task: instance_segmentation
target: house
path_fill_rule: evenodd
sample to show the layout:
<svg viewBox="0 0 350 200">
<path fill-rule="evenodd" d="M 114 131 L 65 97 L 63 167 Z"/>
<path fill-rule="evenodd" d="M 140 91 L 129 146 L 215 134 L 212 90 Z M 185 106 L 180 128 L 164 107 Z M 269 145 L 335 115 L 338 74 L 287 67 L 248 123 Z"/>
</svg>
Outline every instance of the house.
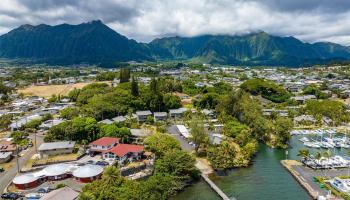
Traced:
<svg viewBox="0 0 350 200">
<path fill-rule="evenodd" d="M 206 116 L 211 118 L 215 118 L 215 111 L 214 110 L 204 109 L 200 111 Z"/>
<path fill-rule="evenodd" d="M 121 123 L 126 121 L 126 117 L 123 116 L 120 116 L 112 118 L 113 121 L 117 123 Z"/>
<path fill-rule="evenodd" d="M 38 149 L 39 153 L 41 158 L 50 156 L 55 155 L 64 154 L 68 154 L 73 153 L 75 142 L 73 141 L 64 141 L 60 142 L 56 142 L 46 143 L 42 143 Z"/>
<path fill-rule="evenodd" d="M 39 127 L 40 129 L 44 130 L 48 130 L 52 127 L 57 125 L 65 121 L 66 120 L 60 119 L 51 119 L 53 120 L 48 120 L 42 123 Z"/>
<path fill-rule="evenodd" d="M 136 114 L 138 122 L 143 122 L 147 121 L 148 116 L 151 116 L 152 114 L 152 112 L 148 110 L 144 111 L 137 111 Z"/>
<path fill-rule="evenodd" d="M 101 121 L 98 123 L 107 124 L 113 124 L 113 121 L 109 119 L 106 119 Z"/>
<path fill-rule="evenodd" d="M 209 142 L 214 145 L 218 145 L 222 143 L 221 142 L 225 139 L 225 136 L 221 134 L 214 133 L 210 133 L 209 136 Z"/>
<path fill-rule="evenodd" d="M 112 160 L 116 161 L 120 164 L 125 163 L 123 162 L 129 161 L 131 162 L 135 160 L 140 160 L 144 152 L 144 146 L 139 145 L 127 144 L 118 144 L 118 145 L 109 150 L 103 152 L 103 158 L 108 160 Z"/>
<path fill-rule="evenodd" d="M 170 109 L 169 112 L 169 116 L 173 118 L 181 118 L 186 110 L 185 108 L 181 108 L 177 109 Z"/>
<path fill-rule="evenodd" d="M 150 131 L 148 131 L 144 129 L 130 129 L 130 130 L 132 137 L 132 141 L 137 144 L 141 144 L 145 138 L 149 136 L 151 134 Z"/>
<path fill-rule="evenodd" d="M 350 96 L 350 90 L 345 90 L 341 92 L 341 95 L 345 98 L 349 98 Z"/>
<path fill-rule="evenodd" d="M 79 199 L 79 192 L 74 190 L 67 186 L 65 186 L 65 187 L 51 191 L 52 192 L 47 193 L 42 197 L 39 199 L 44 200 L 60 200 L 64 199 L 65 200 L 75 200 Z"/>
<path fill-rule="evenodd" d="M 6 163 L 7 162 L 11 159 L 12 155 L 12 152 L 0 152 L 0 165 L 2 163 Z"/>
<path fill-rule="evenodd" d="M 167 118 L 167 113 L 165 112 L 154 112 L 154 121 L 165 121 Z"/>
<path fill-rule="evenodd" d="M 314 95 L 306 95 L 302 96 L 298 96 L 292 97 L 290 98 L 300 103 L 305 103 L 307 100 L 316 99 L 316 96 Z"/>
<path fill-rule="evenodd" d="M 11 123 L 9 126 L 9 128 L 12 130 L 10 131 L 15 131 L 17 130 L 29 122 L 34 120 L 41 119 L 41 116 L 37 114 L 32 115 L 23 117 L 20 119 Z"/>
<path fill-rule="evenodd" d="M 262 112 L 264 116 L 270 116 L 274 113 L 275 113 L 282 117 L 287 117 L 289 112 L 287 111 L 289 110 L 285 110 L 269 109 L 262 109 Z"/>
<path fill-rule="evenodd" d="M 189 95 L 183 93 L 175 92 L 174 91 L 173 95 L 180 97 L 181 100 L 189 99 L 190 98 Z"/>
<path fill-rule="evenodd" d="M 89 150 L 90 154 L 92 154 L 98 152 L 102 152 L 108 150 L 112 148 L 119 143 L 120 139 L 119 138 L 111 137 L 103 137 L 94 141 L 89 144 L 90 148 Z"/>
<path fill-rule="evenodd" d="M 293 118 L 295 119 L 293 120 L 295 125 L 303 123 L 301 124 L 313 124 L 317 121 L 316 120 L 312 115 L 301 115 Z"/>
</svg>

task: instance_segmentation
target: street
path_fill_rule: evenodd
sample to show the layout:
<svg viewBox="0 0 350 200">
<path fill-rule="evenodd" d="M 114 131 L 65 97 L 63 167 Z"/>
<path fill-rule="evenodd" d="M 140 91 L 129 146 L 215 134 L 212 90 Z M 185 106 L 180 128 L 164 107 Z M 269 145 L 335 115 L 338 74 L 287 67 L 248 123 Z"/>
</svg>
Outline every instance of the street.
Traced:
<svg viewBox="0 0 350 200">
<path fill-rule="evenodd" d="M 11 183 L 13 179 L 17 174 L 16 158 L 14 157 L 12 161 L 10 161 L 15 163 L 15 165 L 11 169 L 7 170 L 2 173 L 0 173 L 0 189 L 1 193 L 4 191 L 7 186 Z M 35 149 L 35 145 L 32 146 L 34 147 L 31 147 L 19 153 L 21 154 L 22 152 L 25 154 L 21 156 L 18 161 L 19 165 L 19 169 L 21 169 L 32 156 L 36 153 Z M 39 147 L 43 141 L 43 136 L 41 135 L 37 135 L 36 140 L 37 138 L 37 147 Z M 30 138 L 34 141 L 33 134 Z"/>
</svg>

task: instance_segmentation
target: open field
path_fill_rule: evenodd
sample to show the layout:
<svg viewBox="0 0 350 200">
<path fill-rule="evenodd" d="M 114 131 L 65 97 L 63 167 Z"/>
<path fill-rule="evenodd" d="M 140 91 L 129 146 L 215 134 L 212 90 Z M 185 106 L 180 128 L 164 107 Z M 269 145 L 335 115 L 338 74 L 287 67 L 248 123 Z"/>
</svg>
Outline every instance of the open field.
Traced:
<svg viewBox="0 0 350 200">
<path fill-rule="evenodd" d="M 78 89 L 80 89 L 87 85 L 93 83 L 91 82 L 87 82 L 85 83 L 68 84 L 60 85 L 55 85 L 35 86 L 30 86 L 26 88 L 22 89 L 20 89 L 16 92 L 21 93 L 22 93 L 26 96 L 38 96 L 46 98 L 48 98 L 55 94 L 56 95 L 66 95 L 75 88 Z M 103 83 L 107 83 L 109 84 L 111 83 L 107 81 Z"/>
</svg>

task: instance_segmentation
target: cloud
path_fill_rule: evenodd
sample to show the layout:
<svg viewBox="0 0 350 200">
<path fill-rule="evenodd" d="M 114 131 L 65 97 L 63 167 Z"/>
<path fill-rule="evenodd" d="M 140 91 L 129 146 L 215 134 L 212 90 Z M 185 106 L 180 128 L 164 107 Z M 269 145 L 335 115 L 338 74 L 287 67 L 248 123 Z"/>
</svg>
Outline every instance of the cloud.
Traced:
<svg viewBox="0 0 350 200">
<path fill-rule="evenodd" d="M 64 23 L 76 24 L 93 20 L 99 19 L 118 32 L 130 38 L 146 42 L 158 37 L 179 35 L 180 36 L 193 36 L 205 34 L 242 34 L 262 30 L 271 34 L 283 36 L 294 36 L 307 42 L 324 41 L 337 42 L 346 45 L 350 45 L 350 27 L 346 26 L 350 20 L 350 0 L 344 0 L 259 0 L 149 0 L 145 1 L 139 0 L 25 0 L 1 0 L 0 13 L 0 33 L 4 33 L 22 24 L 39 24 L 43 23 L 53 25 Z"/>
</svg>

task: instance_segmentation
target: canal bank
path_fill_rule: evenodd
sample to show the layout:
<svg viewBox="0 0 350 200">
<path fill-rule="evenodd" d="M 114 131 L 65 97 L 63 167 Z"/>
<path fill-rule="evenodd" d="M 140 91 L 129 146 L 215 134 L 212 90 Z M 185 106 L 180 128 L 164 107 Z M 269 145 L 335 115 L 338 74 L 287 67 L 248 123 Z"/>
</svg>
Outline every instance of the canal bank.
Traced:
<svg viewBox="0 0 350 200">
<path fill-rule="evenodd" d="M 280 161 L 286 159 L 285 151 L 281 150 L 268 148 L 266 145 L 261 144 L 259 147 L 259 151 L 253 161 L 253 165 L 246 168 L 235 169 L 230 171 L 226 176 L 210 176 L 211 180 L 226 194 L 234 197 L 239 200 L 250 200 L 254 199 L 265 200 L 277 199 L 292 200 L 298 199 L 299 200 L 307 200 L 311 199 L 310 195 L 306 192 L 287 170 L 281 165 Z M 171 199 L 173 200 L 218 200 L 220 199 L 210 188 L 207 184 L 201 181 L 201 182 L 187 188 L 176 196 Z M 293 137 L 291 141 L 293 148 L 289 150 L 289 155 L 290 159 L 297 159 L 298 148 L 303 147 L 298 144 L 297 138 Z"/>
</svg>

